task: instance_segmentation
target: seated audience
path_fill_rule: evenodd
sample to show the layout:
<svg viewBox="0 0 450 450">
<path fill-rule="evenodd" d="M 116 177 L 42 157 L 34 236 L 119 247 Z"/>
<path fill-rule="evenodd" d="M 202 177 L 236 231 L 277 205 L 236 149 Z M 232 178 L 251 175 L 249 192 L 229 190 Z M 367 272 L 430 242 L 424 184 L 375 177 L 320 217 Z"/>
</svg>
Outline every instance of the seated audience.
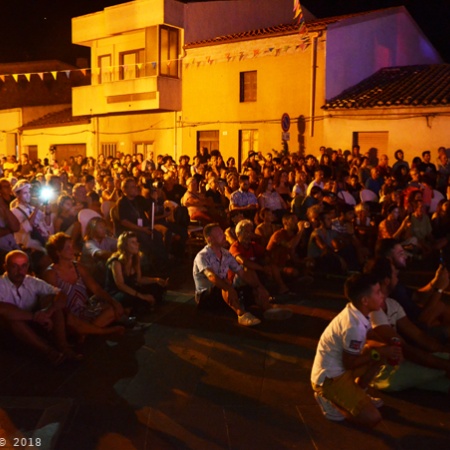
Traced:
<svg viewBox="0 0 450 450">
<path fill-rule="evenodd" d="M 2 325 L 18 339 L 26 345 L 46 358 L 51 364 L 58 366 L 66 360 L 78 360 L 83 357 L 75 353 L 71 348 L 67 340 L 64 312 L 65 304 L 65 297 L 59 290 L 40 279 L 28 275 L 29 261 L 27 254 L 19 250 L 14 250 L 7 254 L 5 260 L 5 267 L 6 271 L 0 279 L 0 315 Z"/>
<path fill-rule="evenodd" d="M 132 232 L 124 232 L 118 237 L 117 250 L 107 261 L 107 275 L 105 284 L 105 288 L 108 293 L 125 307 L 130 307 L 139 313 L 144 312 L 152 311 L 158 302 L 162 302 L 164 291 L 168 284 L 168 279 L 144 276 L 141 269 L 142 261 L 139 242 L 136 234 Z"/>
<path fill-rule="evenodd" d="M 61 290 L 65 295 L 68 315 L 67 326 L 82 338 L 88 334 L 109 334 L 124 331 L 122 326 L 109 326 L 123 317 L 124 311 L 121 305 L 116 301 L 99 285 L 84 266 L 75 261 L 75 255 L 72 240 L 69 235 L 60 232 L 51 236 L 46 245 L 48 253 L 53 262 L 45 272 L 43 276 L 44 280 Z M 90 297 L 91 293 L 95 297 Z"/>
<path fill-rule="evenodd" d="M 224 302 L 236 313 L 238 320 L 238 324 L 244 326 L 254 326 L 260 324 L 261 321 L 252 314 L 246 311 L 244 306 L 240 301 L 237 290 L 229 280 L 228 273 L 230 271 L 236 274 L 254 289 L 258 289 L 258 286 L 253 278 L 248 275 L 235 259 L 227 250 L 223 248 L 224 238 L 224 234 L 218 223 L 212 223 L 205 226 L 204 231 L 204 237 L 207 244 L 196 256 L 194 260 L 193 270 L 193 274 L 195 285 L 195 301 L 200 308 L 216 307 Z"/>
<path fill-rule="evenodd" d="M 320 337 L 312 369 L 311 380 L 315 397 L 324 415 L 328 420 L 339 421 L 349 419 L 357 424 L 373 427 L 383 420 L 377 408 L 382 406 L 382 401 L 369 396 L 366 391 L 370 383 L 388 358 L 401 358 L 401 348 L 391 345 L 374 345 L 367 341 L 367 330 L 370 326 L 368 315 L 373 311 L 377 311 L 381 308 L 384 298 L 377 279 L 370 275 L 357 274 L 348 279 L 345 284 L 345 295 L 349 303 L 331 322 Z"/>
<path fill-rule="evenodd" d="M 106 263 L 107 261 L 117 249 L 117 239 L 109 235 L 108 234 L 108 229 L 106 220 L 100 217 L 95 217 L 88 222 L 82 248 L 81 261 L 84 267 L 86 267 L 96 280 L 105 280 L 106 272 Z"/>
</svg>

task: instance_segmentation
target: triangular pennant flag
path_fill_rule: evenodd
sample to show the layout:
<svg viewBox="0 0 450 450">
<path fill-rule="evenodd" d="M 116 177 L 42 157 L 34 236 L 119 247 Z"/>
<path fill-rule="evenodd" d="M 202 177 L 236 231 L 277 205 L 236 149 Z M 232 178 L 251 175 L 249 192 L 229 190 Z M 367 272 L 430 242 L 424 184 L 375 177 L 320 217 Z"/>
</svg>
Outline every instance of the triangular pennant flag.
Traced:
<svg viewBox="0 0 450 450">
<path fill-rule="evenodd" d="M 5 75 L 0 75 L 0 80 L 3 82 L 5 82 Z"/>
<path fill-rule="evenodd" d="M 278 56 L 281 50 L 279 47 L 277 50 L 276 48 L 276 52 L 275 55 Z"/>
<path fill-rule="evenodd" d="M 156 69 L 157 63 L 155 62 L 151 62 L 152 69 Z"/>
<path fill-rule="evenodd" d="M 88 70 L 84 69 L 79 70 L 82 72 L 83 76 L 86 76 L 87 71 Z"/>
<path fill-rule="evenodd" d="M 188 69 L 190 64 L 189 63 L 185 63 L 184 67 L 186 68 L 184 69 Z"/>
<path fill-rule="evenodd" d="M 13 79 L 17 82 L 18 82 L 18 76 L 20 75 L 16 74 L 12 74 Z"/>
<path fill-rule="evenodd" d="M 301 13 L 302 12 L 299 0 L 294 0 L 294 7 L 293 11 L 295 12 L 294 19 L 298 17 Z"/>
<path fill-rule="evenodd" d="M 285 45 L 284 47 L 284 51 L 288 52 L 287 51 L 289 50 L 290 46 L 289 45 Z"/>
<path fill-rule="evenodd" d="M 26 78 L 28 82 L 29 82 L 31 78 L 31 74 L 29 73 L 25 73 L 24 75 Z"/>
<path fill-rule="evenodd" d="M 171 64 L 171 62 L 169 59 L 167 62 L 167 67 L 169 68 Z"/>
<path fill-rule="evenodd" d="M 51 73 L 54 79 L 56 80 L 57 78 L 57 71 L 52 71 Z"/>
<path fill-rule="evenodd" d="M 239 62 L 240 61 L 245 57 L 243 56 L 245 56 L 243 52 L 240 52 Z"/>
<path fill-rule="evenodd" d="M 254 57 L 258 55 L 259 55 L 260 51 L 259 49 L 256 49 L 252 52 L 254 53 Z"/>
<path fill-rule="evenodd" d="M 42 82 L 44 78 L 44 73 L 42 72 L 38 73 L 37 74 L 41 80 Z"/>
<path fill-rule="evenodd" d="M 143 67 L 143 63 L 138 63 L 137 66 L 140 71 Z"/>
<path fill-rule="evenodd" d="M 66 70 L 65 73 L 68 79 L 70 76 L 70 70 Z"/>
<path fill-rule="evenodd" d="M 275 49 L 272 47 L 270 48 L 269 49 L 270 53 L 271 52 Z"/>
</svg>

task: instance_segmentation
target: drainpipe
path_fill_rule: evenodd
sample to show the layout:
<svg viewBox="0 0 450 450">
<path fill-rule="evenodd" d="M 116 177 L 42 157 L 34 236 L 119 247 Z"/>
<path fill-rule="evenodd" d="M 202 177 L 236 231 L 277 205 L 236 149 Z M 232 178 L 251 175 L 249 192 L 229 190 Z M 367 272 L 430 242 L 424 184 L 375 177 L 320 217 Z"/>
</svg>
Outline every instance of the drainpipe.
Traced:
<svg viewBox="0 0 450 450">
<path fill-rule="evenodd" d="M 174 159 L 176 163 L 178 159 L 177 156 L 177 146 L 178 142 L 177 133 L 177 111 L 174 111 Z"/>
<path fill-rule="evenodd" d="M 322 34 L 317 32 L 310 35 L 312 41 L 311 64 L 311 91 L 310 114 L 311 121 L 310 132 L 310 137 L 314 136 L 315 117 L 316 91 L 317 64 L 317 46 L 318 38 Z"/>
</svg>

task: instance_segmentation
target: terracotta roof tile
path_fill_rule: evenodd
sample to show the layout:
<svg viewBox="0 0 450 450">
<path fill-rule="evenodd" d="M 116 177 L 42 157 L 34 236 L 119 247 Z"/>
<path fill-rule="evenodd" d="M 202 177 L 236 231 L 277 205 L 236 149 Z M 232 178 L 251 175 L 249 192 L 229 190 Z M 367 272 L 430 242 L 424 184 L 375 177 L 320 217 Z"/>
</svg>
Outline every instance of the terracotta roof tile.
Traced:
<svg viewBox="0 0 450 450">
<path fill-rule="evenodd" d="M 58 126 L 73 125 L 83 123 L 89 123 L 91 117 L 87 116 L 72 116 L 72 109 L 73 108 L 69 107 L 60 111 L 47 114 L 39 118 L 25 124 L 20 128 L 23 129 Z"/>
<path fill-rule="evenodd" d="M 184 48 L 192 48 L 237 41 L 248 40 L 259 38 L 271 37 L 279 35 L 286 35 L 298 33 L 299 25 L 295 22 L 290 24 L 284 24 L 253 30 L 226 35 L 200 41 L 186 43 Z M 329 25 L 352 17 L 367 15 L 372 13 L 375 11 L 367 11 L 363 12 L 325 18 L 310 20 L 306 22 L 309 31 L 318 31 L 324 29 Z M 384 10 L 394 9 L 396 8 L 387 8 Z"/>
<path fill-rule="evenodd" d="M 337 96 L 327 101 L 322 109 L 361 108 L 415 106 L 450 106 L 450 64 L 436 64 L 434 65 L 421 65 L 383 68 L 371 76 L 346 90 Z"/>
</svg>

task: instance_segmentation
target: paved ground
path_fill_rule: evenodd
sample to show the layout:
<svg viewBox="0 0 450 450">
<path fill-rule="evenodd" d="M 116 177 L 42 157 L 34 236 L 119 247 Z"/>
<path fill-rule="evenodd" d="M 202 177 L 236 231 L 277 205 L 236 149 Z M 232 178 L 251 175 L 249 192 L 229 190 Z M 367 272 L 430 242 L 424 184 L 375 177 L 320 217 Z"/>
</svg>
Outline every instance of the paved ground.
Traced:
<svg viewBox="0 0 450 450">
<path fill-rule="evenodd" d="M 342 294 L 342 280 L 322 277 L 292 301 L 293 318 L 283 322 L 267 322 L 251 329 L 239 327 L 234 316 L 226 310 L 215 313 L 201 312 L 196 309 L 192 297 L 191 265 L 186 264 L 175 268 L 167 303 L 149 318 L 150 324 L 146 330 L 129 332 L 117 342 L 101 338 L 90 339 L 84 346 L 85 362 L 52 369 L 38 359 L 33 359 L 5 340 L 0 350 L 0 448 L 20 448 L 20 444 L 29 443 L 44 449 L 69 450 L 220 449 L 269 450 L 280 449 L 446 449 L 450 448 L 450 417 L 449 398 L 434 393 L 412 390 L 394 395 L 381 395 L 385 401 L 382 411 L 385 420 L 374 430 L 361 430 L 347 423 L 333 423 L 324 419 L 313 397 L 309 382 L 309 375 L 318 338 L 329 321 L 345 304 Z M 426 281 L 428 275 L 416 270 L 410 273 L 410 280 L 418 284 Z"/>
</svg>

